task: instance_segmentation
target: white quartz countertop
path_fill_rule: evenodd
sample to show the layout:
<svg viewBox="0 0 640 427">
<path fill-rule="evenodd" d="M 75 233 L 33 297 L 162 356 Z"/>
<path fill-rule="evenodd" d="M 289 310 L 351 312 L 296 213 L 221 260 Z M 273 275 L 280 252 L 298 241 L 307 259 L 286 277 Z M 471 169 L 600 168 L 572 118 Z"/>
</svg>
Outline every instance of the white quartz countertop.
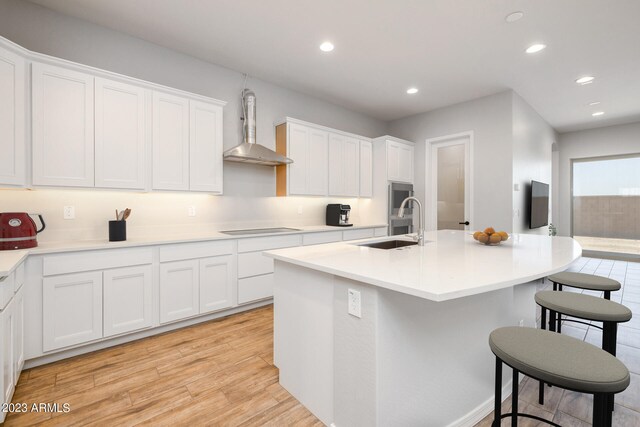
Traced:
<svg viewBox="0 0 640 427">
<path fill-rule="evenodd" d="M 0 251 L 0 277 L 8 274 L 28 255 L 81 251 L 156 245 L 221 240 L 235 240 L 249 238 L 266 237 L 317 232 L 342 231 L 367 228 L 387 227 L 387 224 L 364 224 L 342 227 L 321 225 L 301 226 L 295 225 L 263 226 L 249 226 L 241 224 L 236 224 L 217 229 L 201 227 L 196 231 L 185 233 L 185 232 L 166 234 L 160 229 L 155 235 L 144 237 L 133 237 L 121 242 L 109 242 L 107 238 L 99 240 L 85 240 L 50 242 L 40 242 L 37 247 L 24 250 L 10 250 Z M 229 235 L 220 232 L 223 230 L 230 230 L 271 228 L 284 227 L 298 229 L 293 231 L 239 235 Z"/>
<path fill-rule="evenodd" d="M 568 237 L 515 234 L 507 241 L 497 246 L 486 246 L 475 241 L 469 232 L 463 231 L 442 230 L 425 233 L 425 246 L 414 245 L 399 249 L 383 250 L 358 245 L 364 243 L 394 239 L 392 237 L 276 250 L 265 252 L 267 256 L 286 262 L 434 301 L 443 301 L 482 293 L 532 281 L 564 270 L 575 260 L 581 256 L 582 248 L 574 239 Z"/>
<path fill-rule="evenodd" d="M 7 276 L 26 258 L 29 253 L 28 250 L 14 250 L 10 251 L 4 251 L 0 252 L 0 278 Z"/>
</svg>

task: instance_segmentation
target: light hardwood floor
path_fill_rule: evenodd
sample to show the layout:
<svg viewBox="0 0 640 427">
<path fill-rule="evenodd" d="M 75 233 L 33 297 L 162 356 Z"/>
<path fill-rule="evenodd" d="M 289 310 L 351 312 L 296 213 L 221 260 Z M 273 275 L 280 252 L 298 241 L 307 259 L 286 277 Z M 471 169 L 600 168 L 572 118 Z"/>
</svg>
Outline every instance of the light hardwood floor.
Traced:
<svg viewBox="0 0 640 427">
<path fill-rule="evenodd" d="M 229 426 L 322 426 L 319 421 L 278 384 L 278 370 L 273 365 L 273 307 L 262 308 L 82 356 L 24 371 L 13 398 L 13 403 L 70 403 L 71 411 L 66 414 L 37 413 L 9 414 L 5 426 L 50 425 L 70 426 L 76 425 L 117 426 L 121 425 L 180 426 L 222 425 Z M 635 317 L 619 329 L 618 355 L 632 373 L 631 386 L 616 398 L 615 427 L 640 426 L 640 263 L 581 258 L 569 270 L 614 277 L 625 285 L 622 291 L 614 294 L 611 298 L 632 308 Z M 537 405 L 536 382 L 525 379 L 520 388 L 520 409 L 554 421 L 566 427 L 590 426 L 591 398 L 587 396 L 554 388 L 547 390 L 546 405 Z M 600 346 L 599 330 L 583 325 L 566 323 L 562 332 Z M 545 425 L 522 418 L 519 426 Z M 490 427 L 491 418 L 489 414 L 477 427 Z M 508 412 L 511 402 L 508 398 L 503 405 Z M 504 420 L 502 425 L 511 425 Z"/>
<path fill-rule="evenodd" d="M 5 422 L 5 426 L 63 426 L 80 425 L 113 426 L 125 425 L 174 426 L 192 425 L 256 426 L 271 425 L 322 426 L 319 421 L 278 384 L 278 370 L 273 365 L 272 354 L 273 312 L 272 305 L 229 317 L 24 371 L 21 376 L 13 398 L 13 403 L 69 403 L 70 413 L 9 413 Z"/>
</svg>

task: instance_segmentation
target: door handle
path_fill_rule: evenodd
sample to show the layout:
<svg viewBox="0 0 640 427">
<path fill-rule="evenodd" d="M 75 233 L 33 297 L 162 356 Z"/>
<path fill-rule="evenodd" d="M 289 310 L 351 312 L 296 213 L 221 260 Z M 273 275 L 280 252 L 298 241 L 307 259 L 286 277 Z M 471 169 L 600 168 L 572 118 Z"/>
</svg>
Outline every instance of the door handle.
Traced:
<svg viewBox="0 0 640 427">
<path fill-rule="evenodd" d="M 457 224 L 461 225 L 465 225 L 468 226 L 470 224 L 469 221 L 464 221 L 466 222 L 460 222 Z"/>
</svg>

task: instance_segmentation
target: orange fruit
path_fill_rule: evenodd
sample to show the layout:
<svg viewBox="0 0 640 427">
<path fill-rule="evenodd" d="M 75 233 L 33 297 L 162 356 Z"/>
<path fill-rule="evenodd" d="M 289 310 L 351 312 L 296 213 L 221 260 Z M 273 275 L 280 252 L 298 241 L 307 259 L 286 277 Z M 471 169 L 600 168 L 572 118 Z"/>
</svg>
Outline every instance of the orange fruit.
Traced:
<svg viewBox="0 0 640 427">
<path fill-rule="evenodd" d="M 479 235 L 483 232 L 480 231 L 476 231 L 475 233 L 474 231 L 473 238 L 476 240 L 478 240 Z"/>
<path fill-rule="evenodd" d="M 489 235 L 491 235 L 495 233 L 495 232 L 494 228 L 490 227 L 489 227 L 485 229 L 484 232 L 485 233 Z"/>
<path fill-rule="evenodd" d="M 497 243 L 501 242 L 502 238 L 500 234 L 496 233 L 495 233 L 489 236 L 489 242 L 492 243 Z"/>
<path fill-rule="evenodd" d="M 486 244 L 489 240 L 489 235 L 483 232 L 480 232 L 477 240 L 481 242 Z"/>
<path fill-rule="evenodd" d="M 501 236 L 501 240 L 503 241 L 506 241 L 509 237 L 508 233 L 504 231 L 500 231 L 497 233 Z"/>
</svg>

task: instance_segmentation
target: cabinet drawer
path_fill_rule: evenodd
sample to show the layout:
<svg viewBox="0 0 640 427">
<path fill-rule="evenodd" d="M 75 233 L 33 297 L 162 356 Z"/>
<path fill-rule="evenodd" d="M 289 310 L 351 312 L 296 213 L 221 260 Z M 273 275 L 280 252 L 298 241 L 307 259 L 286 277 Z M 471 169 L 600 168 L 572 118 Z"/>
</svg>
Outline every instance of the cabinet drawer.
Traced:
<svg viewBox="0 0 640 427">
<path fill-rule="evenodd" d="M 160 262 L 165 262 L 176 261 L 222 255 L 233 254 L 235 241 L 226 241 L 217 241 L 179 244 L 175 245 L 166 245 L 160 247 Z"/>
<path fill-rule="evenodd" d="M 379 227 L 374 229 L 374 236 L 376 237 L 380 237 L 387 236 L 388 232 L 388 231 L 387 227 Z"/>
<path fill-rule="evenodd" d="M 238 255 L 238 277 L 243 278 L 265 274 L 273 273 L 274 269 L 274 260 L 261 254 L 263 252 L 251 252 L 249 253 L 243 253 Z"/>
<path fill-rule="evenodd" d="M 273 296 L 273 286 L 274 274 L 267 274 L 264 275 L 241 279 L 238 280 L 238 303 L 242 304 L 266 298 L 269 298 Z"/>
<path fill-rule="evenodd" d="M 300 246 L 302 240 L 299 234 L 289 235 L 242 239 L 238 240 L 238 253 L 260 251 L 290 247 Z"/>
<path fill-rule="evenodd" d="M 329 232 L 322 232 L 303 234 L 303 245 L 310 245 L 328 243 L 341 241 L 343 236 L 341 231 L 333 231 Z"/>
<path fill-rule="evenodd" d="M 50 255 L 43 258 L 43 276 L 73 273 L 79 272 L 101 270 L 105 269 L 129 266 L 148 264 L 152 263 L 152 248 L 133 248 L 131 249 L 116 249 L 71 253 L 56 255 Z"/>
<path fill-rule="evenodd" d="M 0 277 L 0 310 L 3 310 L 7 305 L 13 296 L 14 293 L 15 271 L 8 276 Z"/>
<path fill-rule="evenodd" d="M 354 240 L 374 237 L 374 229 L 370 228 L 366 229 L 362 229 L 346 230 L 343 233 L 343 240 Z"/>
</svg>

